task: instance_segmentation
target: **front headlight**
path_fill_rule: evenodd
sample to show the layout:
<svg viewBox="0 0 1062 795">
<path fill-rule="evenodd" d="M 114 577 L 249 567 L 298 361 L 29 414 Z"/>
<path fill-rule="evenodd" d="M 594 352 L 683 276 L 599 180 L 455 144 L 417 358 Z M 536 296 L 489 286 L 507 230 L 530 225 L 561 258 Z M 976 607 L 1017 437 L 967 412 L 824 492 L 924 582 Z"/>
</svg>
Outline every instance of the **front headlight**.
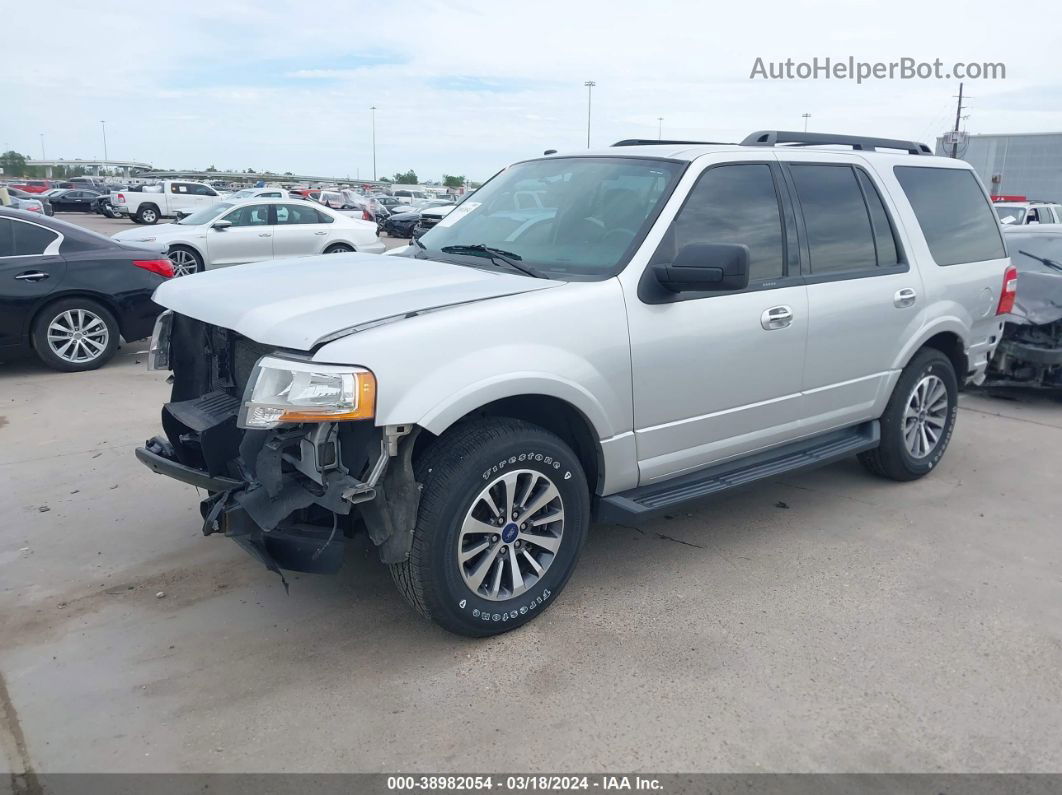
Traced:
<svg viewBox="0 0 1062 795">
<path fill-rule="evenodd" d="M 248 429 L 269 429 L 281 424 L 371 419 L 375 414 L 376 382 L 374 375 L 366 369 L 284 359 L 267 355 L 259 361 L 250 377 L 238 421 L 240 427 Z"/>
</svg>

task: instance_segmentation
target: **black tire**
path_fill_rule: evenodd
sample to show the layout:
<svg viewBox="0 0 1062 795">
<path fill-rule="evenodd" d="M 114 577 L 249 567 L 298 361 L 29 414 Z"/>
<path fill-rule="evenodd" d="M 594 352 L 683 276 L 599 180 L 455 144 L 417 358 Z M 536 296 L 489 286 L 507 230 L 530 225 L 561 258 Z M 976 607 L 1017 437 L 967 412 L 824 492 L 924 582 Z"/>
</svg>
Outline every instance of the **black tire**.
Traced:
<svg viewBox="0 0 1062 795">
<path fill-rule="evenodd" d="M 405 598 L 419 613 L 451 632 L 472 637 L 483 637 L 503 633 L 527 623 L 553 604 L 570 577 L 585 542 L 590 518 L 590 502 L 586 479 L 578 458 L 560 438 L 528 422 L 505 418 L 491 418 L 462 424 L 440 438 L 417 465 L 416 477 L 423 490 L 409 560 L 391 566 L 392 577 Z M 537 483 L 543 488 L 551 482 L 560 496 L 563 521 L 559 545 L 538 579 L 526 590 L 511 598 L 491 599 L 472 590 L 466 582 L 458 562 L 461 527 L 486 488 L 499 488 L 500 477 L 523 471 L 519 478 L 534 478 L 535 473 L 548 479 Z M 515 557 L 519 539 L 504 541 L 505 534 L 523 529 L 508 520 L 493 542 L 512 546 Z M 468 565 L 493 559 L 493 545 Z M 508 591 L 512 589 L 514 577 L 510 575 Z M 525 494 L 523 505 L 534 500 Z M 542 516 L 541 510 L 527 515 Z"/>
<path fill-rule="evenodd" d="M 958 387 L 954 366 L 948 357 L 937 349 L 925 348 L 918 352 L 903 370 L 880 421 L 881 427 L 881 441 L 879 447 L 859 455 L 859 460 L 871 473 L 897 481 L 910 481 L 923 477 L 937 465 L 947 449 L 956 422 Z M 947 403 L 938 436 L 926 455 L 916 456 L 909 450 L 905 435 L 905 428 L 911 427 L 912 419 L 905 416 L 915 389 L 923 380 L 934 376 L 941 381 L 946 391 Z M 917 420 L 915 420 L 915 432 L 917 435 Z"/>
<path fill-rule="evenodd" d="M 103 204 L 100 209 L 100 213 L 105 217 L 113 219 L 118 217 L 117 213 L 113 210 L 112 206 L 108 204 Z"/>
<path fill-rule="evenodd" d="M 351 253 L 355 251 L 354 247 L 343 243 L 338 243 L 330 246 L 324 250 L 323 254 Z"/>
<path fill-rule="evenodd" d="M 153 225 L 158 222 L 160 215 L 158 208 L 153 205 L 143 205 L 139 208 L 136 214 L 136 221 L 142 224 Z"/>
<path fill-rule="evenodd" d="M 111 359 L 118 348 L 120 331 L 118 324 L 113 315 L 106 307 L 90 299 L 80 297 L 58 300 L 45 307 L 38 315 L 34 322 L 32 333 L 32 340 L 34 349 L 41 361 L 50 368 L 65 372 L 77 372 L 97 369 Z M 79 310 L 90 313 L 100 320 L 106 328 L 106 340 L 103 348 L 93 358 L 82 361 L 72 361 L 62 356 L 54 349 L 49 341 L 49 327 L 68 312 L 72 312 L 75 318 Z M 79 350 L 90 350 L 89 342 L 84 342 Z M 94 342 L 98 344 L 102 342 L 98 337 L 94 337 Z M 74 344 L 73 348 L 76 352 L 79 348 Z"/>
</svg>

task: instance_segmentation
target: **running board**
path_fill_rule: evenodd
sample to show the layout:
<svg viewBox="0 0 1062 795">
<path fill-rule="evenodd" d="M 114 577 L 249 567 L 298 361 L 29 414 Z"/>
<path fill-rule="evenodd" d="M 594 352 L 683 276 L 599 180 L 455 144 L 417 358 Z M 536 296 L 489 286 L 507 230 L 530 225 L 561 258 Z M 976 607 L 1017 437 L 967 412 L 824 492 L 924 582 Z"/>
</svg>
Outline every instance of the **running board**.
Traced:
<svg viewBox="0 0 1062 795">
<path fill-rule="evenodd" d="M 759 481 L 796 471 L 822 466 L 877 447 L 880 440 L 879 422 L 875 420 L 850 428 L 825 434 L 664 481 L 601 498 L 597 503 L 596 520 L 602 523 L 629 523 L 683 503 L 708 497 Z"/>
</svg>

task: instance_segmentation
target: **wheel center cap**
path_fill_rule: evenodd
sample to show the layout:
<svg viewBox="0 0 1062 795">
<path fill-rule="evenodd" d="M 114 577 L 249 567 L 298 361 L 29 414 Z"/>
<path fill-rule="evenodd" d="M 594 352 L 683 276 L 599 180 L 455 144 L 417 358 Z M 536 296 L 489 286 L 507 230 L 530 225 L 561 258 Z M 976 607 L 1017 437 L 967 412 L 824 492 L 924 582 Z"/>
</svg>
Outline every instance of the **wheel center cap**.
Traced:
<svg viewBox="0 0 1062 795">
<path fill-rule="evenodd" d="M 501 535 L 502 541 L 507 544 L 512 543 L 517 538 L 519 531 L 518 526 L 514 523 L 508 523 L 503 529 Z"/>
</svg>

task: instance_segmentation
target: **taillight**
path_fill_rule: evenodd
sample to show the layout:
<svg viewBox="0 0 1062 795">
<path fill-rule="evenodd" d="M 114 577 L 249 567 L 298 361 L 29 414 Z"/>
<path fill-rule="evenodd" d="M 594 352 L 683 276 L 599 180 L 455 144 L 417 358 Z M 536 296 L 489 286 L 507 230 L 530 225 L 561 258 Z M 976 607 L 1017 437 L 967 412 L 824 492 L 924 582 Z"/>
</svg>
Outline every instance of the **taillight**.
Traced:
<svg viewBox="0 0 1062 795">
<path fill-rule="evenodd" d="M 120 203 L 125 203 L 126 199 L 123 193 L 118 193 L 116 197 L 117 202 Z"/>
<path fill-rule="evenodd" d="M 374 219 L 372 215 L 370 214 L 368 210 L 363 209 L 363 220 L 368 221 L 373 221 Z"/>
<path fill-rule="evenodd" d="M 133 260 L 134 265 L 157 274 L 165 278 L 173 278 L 173 268 L 172 263 L 169 259 L 161 258 L 163 259 L 139 260 Z"/>
<path fill-rule="evenodd" d="M 1009 266 L 1004 273 L 1003 286 L 996 312 L 996 315 L 1002 315 L 1010 313 L 1013 309 L 1016 297 L 1018 277 L 1017 270 L 1014 266 Z"/>
</svg>

